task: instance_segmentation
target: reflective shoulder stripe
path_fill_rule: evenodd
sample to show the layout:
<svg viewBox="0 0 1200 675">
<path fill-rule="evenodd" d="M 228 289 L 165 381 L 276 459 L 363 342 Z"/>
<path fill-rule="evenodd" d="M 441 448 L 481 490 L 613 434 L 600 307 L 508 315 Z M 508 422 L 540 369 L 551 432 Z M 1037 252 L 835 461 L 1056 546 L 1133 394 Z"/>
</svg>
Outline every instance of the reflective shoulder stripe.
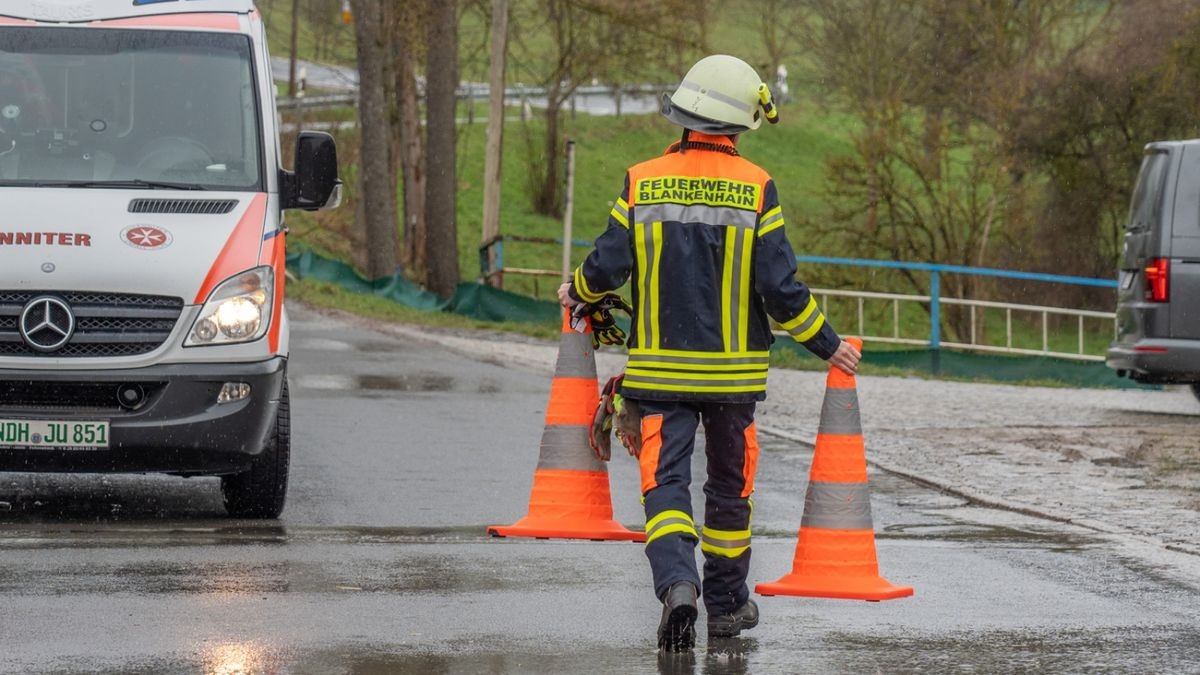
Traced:
<svg viewBox="0 0 1200 675">
<path fill-rule="evenodd" d="M 588 285 L 585 277 L 582 272 L 582 266 L 575 269 L 574 278 L 574 286 L 576 291 L 583 300 L 590 303 L 599 301 L 604 296 L 593 292 Z"/>
<path fill-rule="evenodd" d="M 848 388 L 827 388 L 825 394 L 818 433 L 834 435 L 857 435 L 862 433 L 860 411 L 856 389 Z"/>
<path fill-rule="evenodd" d="M 753 228 L 757 219 L 756 213 L 751 210 L 740 208 L 699 204 L 656 203 L 640 206 L 635 216 L 638 222 L 657 222 L 702 223 L 715 226 L 730 226 L 748 230 Z"/>
<path fill-rule="evenodd" d="M 781 206 L 777 206 L 768 211 L 759 219 L 757 236 L 761 237 L 778 228 L 784 226 L 784 218 L 782 212 Z"/>
<path fill-rule="evenodd" d="M 627 208 L 622 208 L 619 201 L 618 203 L 610 212 L 610 216 L 627 229 L 629 228 L 628 213 Z"/>
<path fill-rule="evenodd" d="M 835 483 L 810 481 L 806 494 L 801 526 L 825 529 L 856 530 L 869 530 L 873 528 L 869 497 L 869 488 L 867 483 Z"/>
</svg>

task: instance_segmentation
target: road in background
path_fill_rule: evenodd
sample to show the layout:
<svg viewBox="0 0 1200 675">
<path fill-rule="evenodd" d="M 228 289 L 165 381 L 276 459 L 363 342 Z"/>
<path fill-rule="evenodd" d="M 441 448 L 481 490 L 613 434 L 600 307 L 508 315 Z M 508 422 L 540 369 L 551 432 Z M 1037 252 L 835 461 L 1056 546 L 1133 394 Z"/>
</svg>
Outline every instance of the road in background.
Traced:
<svg viewBox="0 0 1200 675">
<path fill-rule="evenodd" d="M 893 581 L 916 586 L 914 598 L 877 603 L 787 598 L 762 598 L 763 624 L 740 639 L 709 642 L 702 631 L 695 655 L 660 660 L 653 645 L 659 611 L 639 544 L 489 539 L 483 527 L 524 516 L 550 382 L 541 372 L 470 360 L 441 347 L 371 330 L 364 324 L 293 308 L 292 394 L 295 414 L 291 496 L 282 520 L 263 523 L 224 519 L 215 479 L 0 474 L 0 671 L 381 673 L 742 672 L 1050 671 L 1179 672 L 1200 664 L 1200 596 L 1194 579 L 1168 556 L 1151 563 L 1129 552 L 1126 541 L 1074 526 L 978 506 L 882 472 L 872 472 L 873 507 L 883 573 Z M 772 580 L 790 569 L 811 452 L 804 444 L 765 439 L 756 498 L 752 581 Z M 616 518 L 635 527 L 641 522 L 635 463 L 622 455 L 611 463 Z"/>
</svg>

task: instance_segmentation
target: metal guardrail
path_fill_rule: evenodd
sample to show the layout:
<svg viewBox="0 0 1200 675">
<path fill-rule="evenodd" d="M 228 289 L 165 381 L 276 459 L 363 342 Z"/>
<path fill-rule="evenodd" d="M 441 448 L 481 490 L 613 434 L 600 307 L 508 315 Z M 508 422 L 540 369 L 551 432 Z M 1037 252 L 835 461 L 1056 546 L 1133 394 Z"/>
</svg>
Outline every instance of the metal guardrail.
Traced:
<svg viewBox="0 0 1200 675">
<path fill-rule="evenodd" d="M 1116 313 L 953 298 L 942 298 L 940 291 L 941 274 L 960 274 L 1102 288 L 1116 288 L 1118 284 L 1115 280 L 954 265 L 818 256 L 796 256 L 797 263 L 821 264 L 916 271 L 930 273 L 929 295 L 923 296 L 898 295 L 896 302 L 906 299 L 930 304 L 930 327 L 928 340 L 902 344 L 926 344 L 935 351 L 945 347 L 974 351 L 1032 355 L 1044 355 L 1081 360 L 1104 361 L 1104 356 L 1084 354 L 1084 319 L 1089 318 L 1111 320 L 1116 334 Z M 1042 319 L 1043 350 L 1031 350 L 1012 346 L 1012 311 L 1039 313 Z M 943 341 L 941 334 L 941 304 L 971 307 L 971 341 L 967 343 Z M 1002 347 L 977 343 L 976 307 L 1004 309 L 1006 313 L 1006 344 Z M 1049 350 L 1049 315 L 1077 317 L 1079 324 L 1078 353 L 1053 352 Z M 839 291 L 836 293 L 859 293 L 855 291 Z"/>
<path fill-rule="evenodd" d="M 897 269 L 930 273 L 930 294 L 924 295 L 815 288 L 811 289 L 824 309 L 829 297 L 856 299 L 857 335 L 873 342 L 927 347 L 936 351 L 944 348 L 991 353 L 1048 356 L 1073 360 L 1102 362 L 1105 356 L 1085 353 L 1086 320 L 1112 323 L 1115 338 L 1117 326 L 1115 312 L 1107 312 L 1015 303 L 941 297 L 941 274 L 961 274 L 1103 288 L 1117 288 L 1117 282 L 1113 280 L 964 266 L 817 256 L 796 256 L 797 263 Z M 539 238 L 506 235 L 484 244 L 480 249 L 481 278 L 486 282 L 502 285 L 505 273 L 534 277 L 536 294 L 536 278 L 543 277 L 561 279 L 562 270 L 514 268 L 504 266 L 504 242 L 519 242 L 562 246 L 562 238 Z M 942 305 L 970 307 L 970 333 L 968 342 L 943 340 L 941 328 Z M 900 303 L 929 304 L 929 331 L 927 337 L 901 336 Z M 1013 313 L 1041 317 L 1041 350 L 1014 346 Z M 1051 317 L 1075 318 L 1077 337 L 1075 351 L 1059 351 L 1050 349 Z M 865 304 L 870 301 L 891 301 L 891 334 L 869 334 L 867 330 Z M 988 310 L 1004 311 L 1005 321 L 1005 340 L 1003 345 L 980 342 L 980 315 L 985 315 Z M 572 247 L 589 248 L 593 243 L 583 240 L 571 240 Z M 494 263 L 489 262 L 489 251 L 493 251 Z"/>
<path fill-rule="evenodd" d="M 590 85 L 577 88 L 568 99 L 568 104 L 576 99 L 597 96 L 612 98 L 616 102 L 617 114 L 620 115 L 621 98 L 628 96 L 643 96 L 656 95 L 674 88 L 669 85 L 630 85 L 624 86 Z M 293 110 L 300 106 L 309 111 L 339 107 L 356 106 L 358 99 L 357 92 L 307 96 L 298 98 L 290 97 L 279 98 L 278 105 L 282 110 Z M 505 88 L 505 102 L 522 103 L 530 99 L 545 98 L 548 91 L 543 87 L 516 85 Z M 488 99 L 489 91 L 488 85 L 481 83 L 469 83 L 456 89 L 456 97 L 459 102 L 471 102 Z"/>
<path fill-rule="evenodd" d="M 1085 319 L 1103 320 L 1113 325 L 1115 335 L 1116 323 L 1115 313 L 979 300 L 948 298 L 941 298 L 939 303 L 970 307 L 970 329 L 969 342 L 941 341 L 938 347 L 992 353 L 1049 356 L 1073 360 L 1103 362 L 1104 356 L 1087 354 L 1085 350 Z M 854 334 L 870 342 L 933 347 L 929 339 L 901 336 L 900 303 L 904 302 L 925 304 L 934 301 L 931 296 L 830 289 L 812 288 L 812 292 L 824 311 L 829 297 L 856 299 L 857 330 Z M 1040 315 L 1042 346 L 1040 350 L 1013 346 L 1013 312 Z M 1077 350 L 1073 352 L 1050 350 L 1050 316 L 1064 316 L 1077 318 Z M 978 308 L 1003 310 L 1005 314 L 1005 344 L 1001 346 L 979 342 Z M 867 329 L 865 306 L 868 300 L 891 301 L 891 334 L 871 334 Z M 786 331 L 776 331 L 776 335 L 787 336 Z"/>
</svg>

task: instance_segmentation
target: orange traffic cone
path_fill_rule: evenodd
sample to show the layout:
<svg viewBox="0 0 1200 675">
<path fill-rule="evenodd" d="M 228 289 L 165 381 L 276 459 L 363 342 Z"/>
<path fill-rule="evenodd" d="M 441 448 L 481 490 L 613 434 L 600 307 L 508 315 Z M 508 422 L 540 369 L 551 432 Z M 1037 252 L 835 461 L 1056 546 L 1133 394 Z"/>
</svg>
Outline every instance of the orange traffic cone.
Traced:
<svg viewBox="0 0 1200 675">
<path fill-rule="evenodd" d="M 829 373 L 792 572 L 773 583 L 757 584 L 755 591 L 764 596 L 788 595 L 876 601 L 911 596 L 914 592 L 912 587 L 894 585 L 879 575 L 869 497 L 865 456 L 855 378 L 832 366 Z M 848 338 L 860 351 L 863 343 L 857 338 Z"/>
<path fill-rule="evenodd" d="M 586 331 L 580 333 L 571 328 L 569 311 L 564 318 L 556 367 L 540 445 L 540 458 L 535 472 L 528 515 L 511 526 L 490 526 L 487 533 L 500 537 L 521 537 L 645 541 L 645 532 L 632 532 L 613 520 L 609 481 L 606 464 L 596 457 L 589 444 L 590 427 L 599 401 L 598 385 L 590 322 L 586 320 Z"/>
</svg>

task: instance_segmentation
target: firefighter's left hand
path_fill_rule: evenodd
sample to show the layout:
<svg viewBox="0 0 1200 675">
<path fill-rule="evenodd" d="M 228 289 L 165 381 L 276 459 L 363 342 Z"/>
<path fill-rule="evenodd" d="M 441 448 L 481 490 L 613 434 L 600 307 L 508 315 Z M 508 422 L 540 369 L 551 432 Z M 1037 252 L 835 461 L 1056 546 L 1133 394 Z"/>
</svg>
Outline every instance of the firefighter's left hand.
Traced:
<svg viewBox="0 0 1200 675">
<path fill-rule="evenodd" d="M 570 296 L 569 291 L 572 285 L 572 282 L 564 282 L 558 289 L 557 294 L 561 305 L 567 309 L 571 309 L 580 303 Z"/>
<path fill-rule="evenodd" d="M 852 375 L 856 374 L 862 354 L 852 345 L 846 341 L 842 341 L 836 351 L 828 360 L 830 364 L 837 367 L 847 374 Z"/>
</svg>

